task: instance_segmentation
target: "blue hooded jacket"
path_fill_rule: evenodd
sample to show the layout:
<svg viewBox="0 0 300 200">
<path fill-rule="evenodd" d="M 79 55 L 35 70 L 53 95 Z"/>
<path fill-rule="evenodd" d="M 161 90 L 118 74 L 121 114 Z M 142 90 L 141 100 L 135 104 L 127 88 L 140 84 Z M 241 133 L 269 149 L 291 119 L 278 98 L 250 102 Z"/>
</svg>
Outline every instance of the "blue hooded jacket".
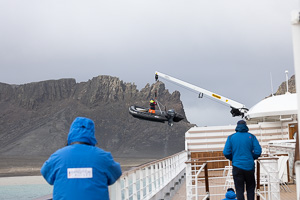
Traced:
<svg viewBox="0 0 300 200">
<path fill-rule="evenodd" d="M 241 120 L 240 120 L 237 125 L 236 129 L 236 133 L 232 134 L 233 135 L 228 136 L 223 152 L 224 156 L 228 159 L 232 161 L 232 165 L 241 169 L 248 171 L 254 170 L 254 160 L 258 158 L 261 154 L 262 150 L 260 145 L 255 135 L 252 134 L 248 132 L 248 128 L 245 121 Z"/>
<path fill-rule="evenodd" d="M 234 191 L 230 190 L 231 191 L 227 191 L 225 195 L 226 198 L 222 199 L 223 200 L 229 200 L 236 199 L 236 195 Z"/>
<path fill-rule="evenodd" d="M 44 164 L 41 169 L 41 173 L 45 179 L 50 185 L 54 185 L 53 192 L 53 200 L 62 199 L 78 199 L 105 200 L 109 199 L 108 186 L 114 183 L 122 174 L 120 164 L 114 161 L 110 153 L 103 150 L 95 146 L 97 143 L 94 133 L 94 122 L 88 118 L 79 117 L 74 120 L 71 126 L 68 136 L 68 146 L 58 150 L 50 156 L 50 157 Z"/>
</svg>

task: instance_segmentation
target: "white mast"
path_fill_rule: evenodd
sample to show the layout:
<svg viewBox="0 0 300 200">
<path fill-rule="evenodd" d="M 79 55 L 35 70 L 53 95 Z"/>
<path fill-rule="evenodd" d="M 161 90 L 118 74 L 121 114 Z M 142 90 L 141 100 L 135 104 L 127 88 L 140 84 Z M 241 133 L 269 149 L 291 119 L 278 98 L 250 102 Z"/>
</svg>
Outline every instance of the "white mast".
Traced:
<svg viewBox="0 0 300 200">
<path fill-rule="evenodd" d="M 288 91 L 288 70 L 285 71 L 286 75 L 286 93 L 290 93 Z"/>
<path fill-rule="evenodd" d="M 292 23 L 292 28 L 293 42 L 294 62 L 296 85 L 297 95 L 298 101 L 297 99 L 298 105 L 298 128 L 299 126 L 300 106 L 300 101 L 299 103 L 300 97 L 300 11 L 298 10 L 292 12 L 292 19 L 291 17 Z M 300 159 L 295 157 L 296 162 L 295 163 L 296 174 L 297 190 L 297 199 L 300 199 Z M 298 149 L 295 150 L 298 155 L 300 154 L 300 145 L 299 145 Z M 297 140 L 299 140 L 299 132 L 298 130 Z"/>
<path fill-rule="evenodd" d="M 241 115 L 243 116 L 248 110 L 244 105 L 240 103 L 235 101 L 228 98 L 212 92 L 199 87 L 183 81 L 165 74 L 156 71 L 155 74 L 165 79 L 176 83 L 191 89 L 200 93 L 208 96 L 218 100 L 226 104 L 231 105 L 229 106 L 233 109 L 231 112 L 233 116 L 237 116 Z"/>
<path fill-rule="evenodd" d="M 271 85 L 271 91 L 273 97 L 274 95 L 273 86 L 272 75 L 270 71 L 270 75 Z"/>
</svg>

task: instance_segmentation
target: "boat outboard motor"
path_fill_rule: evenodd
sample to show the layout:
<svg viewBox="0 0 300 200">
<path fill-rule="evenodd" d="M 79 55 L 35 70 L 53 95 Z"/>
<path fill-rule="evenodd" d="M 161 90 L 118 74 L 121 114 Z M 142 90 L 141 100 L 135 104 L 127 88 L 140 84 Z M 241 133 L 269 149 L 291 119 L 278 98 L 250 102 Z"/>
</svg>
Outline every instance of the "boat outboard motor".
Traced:
<svg viewBox="0 0 300 200">
<path fill-rule="evenodd" d="M 174 109 L 171 109 L 167 111 L 167 116 L 166 116 L 168 120 L 168 123 L 171 127 L 173 124 L 173 119 L 175 115 L 175 113 Z"/>
<path fill-rule="evenodd" d="M 238 109 L 231 107 L 232 110 L 230 111 L 232 115 L 232 117 L 239 116 L 241 116 L 241 114 L 243 118 L 243 112 L 242 114 L 241 111 Z"/>
</svg>

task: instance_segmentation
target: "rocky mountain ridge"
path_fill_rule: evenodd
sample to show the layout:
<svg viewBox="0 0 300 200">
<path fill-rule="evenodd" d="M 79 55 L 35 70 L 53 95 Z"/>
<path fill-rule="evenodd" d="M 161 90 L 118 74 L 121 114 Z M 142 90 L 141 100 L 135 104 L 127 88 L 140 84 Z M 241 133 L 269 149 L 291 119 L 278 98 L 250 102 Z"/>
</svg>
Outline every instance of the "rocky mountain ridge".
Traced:
<svg viewBox="0 0 300 200">
<path fill-rule="evenodd" d="M 296 86 L 295 79 L 295 75 L 293 75 L 288 81 L 288 92 L 292 93 L 296 93 Z M 286 87 L 286 81 L 284 81 L 279 87 L 278 89 L 274 95 L 278 95 L 285 94 L 287 90 Z"/>
<path fill-rule="evenodd" d="M 0 82 L 0 156 L 47 156 L 65 145 L 68 132 L 71 123 L 78 116 L 88 117 L 94 120 L 96 128 L 96 136 L 99 147 L 111 152 L 116 156 L 125 157 L 152 157 L 150 156 L 163 157 L 184 150 L 184 133 L 192 126 L 186 119 L 170 127 L 166 124 L 141 120 L 134 118 L 127 112 L 130 105 L 148 106 L 149 99 L 154 96 L 156 90 L 160 102 L 164 102 L 169 108 L 173 108 L 179 113 L 185 116 L 184 110 L 180 98 L 180 94 L 177 90 L 171 94 L 165 89 L 165 85 L 161 82 L 157 82 L 151 85 L 147 84 L 144 88 L 139 91 L 136 85 L 129 83 L 125 83 L 116 77 L 106 76 L 97 76 L 86 82 L 76 83 L 75 79 L 69 79 L 51 80 L 25 84 L 23 85 L 11 85 Z"/>
<path fill-rule="evenodd" d="M 78 116 L 83 116 L 88 117 L 94 120 L 96 127 L 96 136 L 98 140 L 98 146 L 120 157 L 137 157 L 150 156 L 162 157 L 176 153 L 184 149 L 184 134 L 192 125 L 187 120 L 177 123 L 172 127 L 165 124 L 140 120 L 132 117 L 128 112 L 128 106 L 133 105 L 148 106 L 148 101 L 156 91 L 160 102 L 164 102 L 169 108 L 173 108 L 185 117 L 185 113 L 180 98 L 180 94 L 177 90 L 171 94 L 165 89 L 165 85 L 161 82 L 157 82 L 151 85 L 147 84 L 144 88 L 139 91 L 136 85 L 129 83 L 125 83 L 117 77 L 105 76 L 97 76 L 86 82 L 76 83 L 75 79 L 69 79 L 51 80 L 25 84 L 23 85 L 11 85 L 0 82 L 0 156 L 47 156 L 65 145 L 68 132 L 71 122 Z M 295 82 L 295 76 L 292 76 L 289 81 L 289 92 L 296 93 Z M 275 95 L 285 94 L 286 90 L 286 84 L 284 81 L 279 87 Z"/>
</svg>

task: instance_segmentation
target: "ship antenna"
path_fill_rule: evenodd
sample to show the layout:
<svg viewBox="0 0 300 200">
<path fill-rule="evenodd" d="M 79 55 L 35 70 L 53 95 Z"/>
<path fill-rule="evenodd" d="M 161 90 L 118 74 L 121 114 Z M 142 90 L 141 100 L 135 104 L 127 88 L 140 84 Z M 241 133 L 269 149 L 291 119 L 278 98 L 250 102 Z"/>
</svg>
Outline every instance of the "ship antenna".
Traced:
<svg viewBox="0 0 300 200">
<path fill-rule="evenodd" d="M 286 93 L 288 93 L 288 70 L 285 71 L 286 75 Z"/>
<path fill-rule="evenodd" d="M 270 75 L 271 87 L 272 96 L 274 96 L 273 86 L 272 77 L 272 73 L 270 71 Z"/>
</svg>

